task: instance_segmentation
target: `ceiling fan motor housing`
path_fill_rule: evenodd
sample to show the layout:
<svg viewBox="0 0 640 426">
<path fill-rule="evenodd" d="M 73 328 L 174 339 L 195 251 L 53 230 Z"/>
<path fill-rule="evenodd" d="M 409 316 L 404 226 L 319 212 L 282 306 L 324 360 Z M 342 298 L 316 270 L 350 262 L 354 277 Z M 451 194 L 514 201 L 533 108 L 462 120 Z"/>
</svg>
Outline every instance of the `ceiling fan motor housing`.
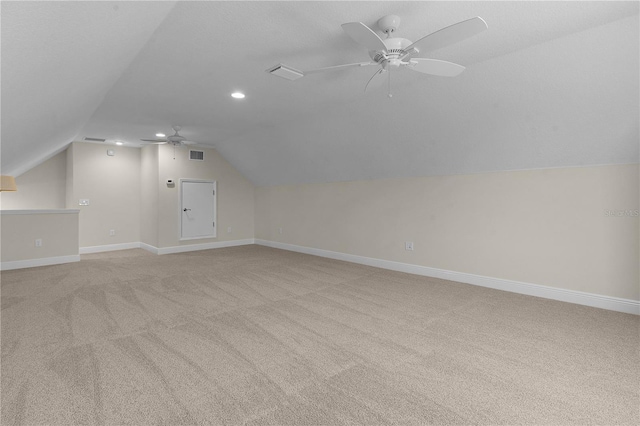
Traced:
<svg viewBox="0 0 640 426">
<path fill-rule="evenodd" d="M 413 43 L 409 40 L 404 38 L 391 38 L 383 40 L 388 52 L 378 51 L 370 51 L 369 54 L 374 62 L 380 63 L 388 59 L 397 59 L 402 53 L 403 55 L 405 49 Z"/>
<path fill-rule="evenodd" d="M 171 126 L 175 132 L 175 134 L 168 137 L 167 138 L 168 142 L 174 145 L 174 146 L 177 145 L 181 144 L 182 141 L 187 139 L 177 133 L 181 130 L 181 126 L 175 125 Z"/>
</svg>

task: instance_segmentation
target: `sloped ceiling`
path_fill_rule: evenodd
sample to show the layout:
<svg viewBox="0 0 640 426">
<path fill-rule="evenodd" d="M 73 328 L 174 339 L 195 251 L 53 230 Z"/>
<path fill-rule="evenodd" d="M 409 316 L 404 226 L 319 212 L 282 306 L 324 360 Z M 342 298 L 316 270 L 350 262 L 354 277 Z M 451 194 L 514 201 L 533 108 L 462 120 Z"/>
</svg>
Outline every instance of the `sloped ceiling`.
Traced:
<svg viewBox="0 0 640 426">
<path fill-rule="evenodd" d="M 109 91 L 129 66 L 173 6 L 173 2 L 157 3 L 150 7 L 142 2 L 39 2 L 1 1 L 1 155 L 2 173 L 18 175 L 66 147 L 90 119 Z"/>
<path fill-rule="evenodd" d="M 170 132 L 173 124 L 183 125 L 183 136 L 215 148 L 256 185 L 268 185 L 603 164 L 636 163 L 639 158 L 639 35 L 638 2 L 138 2 L 2 3 L 2 173 L 18 173 L 84 136 L 123 140 L 132 147 L 159 131 Z M 431 57 L 464 64 L 468 69 L 455 79 L 439 78 L 402 70 L 392 76 L 392 99 L 383 87 L 363 93 L 364 86 L 374 69 L 360 68 L 307 76 L 292 83 L 265 73 L 266 68 L 281 62 L 301 70 L 368 60 L 368 54 L 342 31 L 340 24 L 359 20 L 374 28 L 378 18 L 393 13 L 403 18 L 397 35 L 413 40 L 453 23 L 475 16 L 483 17 L 490 28 L 476 37 L 432 53 Z M 236 89 L 248 94 L 239 102 L 229 96 Z"/>
</svg>

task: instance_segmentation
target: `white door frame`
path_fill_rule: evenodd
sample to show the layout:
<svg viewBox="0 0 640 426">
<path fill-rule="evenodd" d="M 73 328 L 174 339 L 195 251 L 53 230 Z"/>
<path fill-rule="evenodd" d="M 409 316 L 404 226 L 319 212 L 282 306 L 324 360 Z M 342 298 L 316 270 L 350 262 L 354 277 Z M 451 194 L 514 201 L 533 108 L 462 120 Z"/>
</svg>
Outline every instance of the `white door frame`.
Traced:
<svg viewBox="0 0 640 426">
<path fill-rule="evenodd" d="M 201 239 L 208 239 L 217 238 L 217 223 L 215 223 L 213 235 L 206 236 L 192 237 L 188 237 L 186 238 L 182 237 L 182 224 L 183 186 L 183 182 L 208 183 L 212 183 L 214 191 L 214 205 L 213 209 L 214 221 L 217 222 L 217 181 L 213 180 L 196 179 L 188 178 L 180 178 L 180 184 L 179 207 L 178 205 L 179 213 L 178 217 L 179 223 L 179 240 L 181 241 Z"/>
</svg>

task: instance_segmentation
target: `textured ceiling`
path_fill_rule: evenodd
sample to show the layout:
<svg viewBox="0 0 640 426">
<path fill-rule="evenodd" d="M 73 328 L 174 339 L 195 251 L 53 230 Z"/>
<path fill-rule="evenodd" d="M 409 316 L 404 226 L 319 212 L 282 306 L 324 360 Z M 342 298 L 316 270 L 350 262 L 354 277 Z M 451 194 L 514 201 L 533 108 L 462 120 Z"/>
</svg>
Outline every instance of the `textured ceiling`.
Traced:
<svg viewBox="0 0 640 426">
<path fill-rule="evenodd" d="M 160 131 L 169 132 L 172 124 L 182 125 L 184 137 L 212 146 L 257 185 L 265 185 L 463 173 L 534 168 L 638 162 L 639 150 L 639 39 L 638 2 L 117 2 L 22 3 L 2 2 L 2 173 L 23 171 L 75 140 L 86 136 L 122 140 L 131 145 Z M 339 24 L 359 20 L 373 27 L 378 18 L 393 13 L 403 18 L 397 35 L 414 40 L 443 27 L 477 15 L 485 19 L 490 28 L 474 38 L 432 53 L 431 57 L 464 64 L 468 69 L 455 79 L 439 78 L 402 70 L 392 76 L 393 99 L 387 98 L 384 86 L 364 93 L 364 85 L 375 69 L 361 68 L 307 76 L 292 83 L 264 72 L 281 61 L 300 70 L 368 60 L 367 52 L 346 36 Z M 229 96 L 233 90 L 244 90 L 248 98 L 238 102 Z"/>
</svg>

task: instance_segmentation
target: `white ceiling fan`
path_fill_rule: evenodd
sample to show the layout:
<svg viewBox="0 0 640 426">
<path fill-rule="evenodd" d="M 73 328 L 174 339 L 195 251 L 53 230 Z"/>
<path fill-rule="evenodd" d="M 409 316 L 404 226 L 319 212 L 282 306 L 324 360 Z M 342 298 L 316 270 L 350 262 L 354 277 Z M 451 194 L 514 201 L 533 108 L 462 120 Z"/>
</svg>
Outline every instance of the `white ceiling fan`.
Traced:
<svg viewBox="0 0 640 426">
<path fill-rule="evenodd" d="M 168 144 L 173 145 L 173 159 L 176 160 L 176 147 L 180 146 L 193 145 L 197 145 L 197 142 L 187 140 L 187 139 L 179 134 L 180 129 L 181 131 L 181 126 L 176 125 L 172 126 L 175 133 L 165 138 L 153 139 L 139 139 L 143 142 L 153 145 Z"/>
<path fill-rule="evenodd" d="M 152 139 L 140 139 L 141 141 L 146 142 L 152 144 L 170 144 L 174 146 L 191 145 L 196 145 L 197 142 L 190 141 L 185 138 L 179 134 L 180 129 L 181 131 L 181 126 L 174 125 L 172 127 L 175 132 L 174 135 L 169 136 L 164 138 Z"/>
<path fill-rule="evenodd" d="M 267 72 L 290 80 L 294 80 L 310 74 L 356 67 L 370 66 L 375 65 L 379 67 L 366 84 L 365 91 L 373 81 L 386 73 L 388 78 L 389 90 L 388 96 L 391 97 L 390 83 L 391 71 L 402 68 L 406 68 L 423 73 L 438 76 L 451 77 L 459 75 L 466 68 L 462 65 L 440 60 L 422 57 L 416 57 L 417 54 L 424 54 L 472 37 L 488 28 L 486 23 L 481 17 L 476 17 L 445 27 L 414 42 L 403 38 L 393 36 L 400 24 L 400 17 L 393 15 L 389 15 L 377 20 L 377 26 L 387 36 L 384 40 L 373 30 L 361 22 L 343 23 L 342 28 L 354 41 L 368 49 L 372 61 L 347 64 L 327 67 L 305 71 L 300 71 L 282 64 L 270 68 Z"/>
</svg>

